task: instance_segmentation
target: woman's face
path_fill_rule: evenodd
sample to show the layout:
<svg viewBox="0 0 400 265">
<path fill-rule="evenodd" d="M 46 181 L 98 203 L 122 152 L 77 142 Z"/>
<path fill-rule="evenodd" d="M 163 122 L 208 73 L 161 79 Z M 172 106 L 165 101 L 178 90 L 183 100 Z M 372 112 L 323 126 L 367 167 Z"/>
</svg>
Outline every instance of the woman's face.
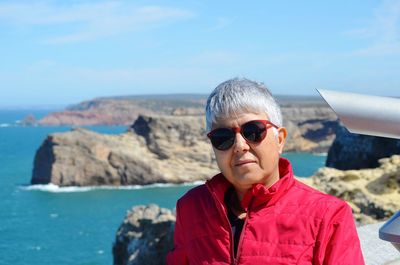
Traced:
<svg viewBox="0 0 400 265">
<path fill-rule="evenodd" d="M 276 136 L 271 126 L 267 126 L 267 134 L 263 141 L 259 143 L 250 143 L 246 141 L 240 133 L 236 133 L 235 141 L 232 147 L 225 151 L 221 151 L 213 148 L 219 168 L 223 174 L 234 186 L 238 193 L 243 195 L 247 190 L 251 188 L 253 184 L 262 183 L 268 187 L 275 183 L 279 178 L 279 170 L 278 165 L 280 155 L 282 152 L 286 136 L 286 129 L 282 127 L 278 129 L 278 136 Z M 246 122 L 254 120 L 269 120 L 266 114 L 245 113 L 232 118 L 221 119 L 215 124 L 213 124 L 213 129 L 224 127 L 228 128 L 235 127 L 239 127 Z"/>
</svg>

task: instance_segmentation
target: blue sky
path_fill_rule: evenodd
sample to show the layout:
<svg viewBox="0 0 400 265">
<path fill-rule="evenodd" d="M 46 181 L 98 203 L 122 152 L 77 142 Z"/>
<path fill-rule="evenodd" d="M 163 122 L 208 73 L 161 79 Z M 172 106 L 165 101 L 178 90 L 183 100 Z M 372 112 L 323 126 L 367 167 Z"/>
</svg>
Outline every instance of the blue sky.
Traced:
<svg viewBox="0 0 400 265">
<path fill-rule="evenodd" d="M 66 105 L 101 96 L 179 93 L 209 93 L 217 84 L 231 77 L 246 77 L 265 83 L 274 94 L 317 95 L 316 88 L 321 88 L 378 95 L 400 96 L 400 1 L 357 0 L 353 1 L 226 1 L 32 1 L 0 1 L 0 106 L 45 105 Z"/>
</svg>

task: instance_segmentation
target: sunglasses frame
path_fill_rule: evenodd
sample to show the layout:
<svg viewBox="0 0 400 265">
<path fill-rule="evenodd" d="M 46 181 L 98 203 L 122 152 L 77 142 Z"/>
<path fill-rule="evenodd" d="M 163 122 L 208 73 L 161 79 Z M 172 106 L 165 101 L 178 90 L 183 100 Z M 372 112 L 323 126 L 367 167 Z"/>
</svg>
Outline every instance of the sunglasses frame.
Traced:
<svg viewBox="0 0 400 265">
<path fill-rule="evenodd" d="M 229 150 L 234 144 L 234 140 L 233 143 L 228 148 L 224 149 L 220 149 L 213 145 L 212 138 L 216 131 L 220 129 L 227 129 L 232 131 L 234 136 L 235 137 L 237 133 L 240 133 L 243 138 L 244 139 L 245 139 L 247 143 L 259 143 L 263 141 L 267 135 L 268 125 L 270 125 L 275 128 L 279 130 L 279 127 L 273 123 L 268 120 L 253 120 L 246 122 L 239 127 L 223 127 L 217 128 L 207 133 L 207 136 L 210 140 L 214 148 L 218 149 L 216 150 L 224 151 Z M 253 122 L 258 122 L 262 123 L 265 127 L 265 134 L 260 141 L 252 141 L 248 139 L 243 135 L 242 131 L 242 127 L 247 124 Z"/>
</svg>

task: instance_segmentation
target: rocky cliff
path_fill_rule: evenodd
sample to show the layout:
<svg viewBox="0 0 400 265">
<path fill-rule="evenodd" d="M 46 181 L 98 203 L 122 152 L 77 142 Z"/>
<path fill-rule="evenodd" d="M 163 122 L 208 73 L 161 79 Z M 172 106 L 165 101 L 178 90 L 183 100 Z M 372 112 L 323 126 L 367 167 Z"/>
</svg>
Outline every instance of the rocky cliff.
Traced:
<svg viewBox="0 0 400 265">
<path fill-rule="evenodd" d="M 166 95 L 162 96 L 147 96 L 102 98 L 86 101 L 69 107 L 64 111 L 51 113 L 42 119 L 38 121 L 38 125 L 72 125 L 76 126 L 89 125 L 130 125 L 136 120 L 139 115 L 198 115 L 203 113 L 203 107 L 205 100 L 205 96 L 189 95 Z"/>
<path fill-rule="evenodd" d="M 114 265 L 160 265 L 165 264 L 165 259 L 166 255 L 171 249 L 173 245 L 173 234 L 175 222 L 175 217 L 170 210 L 159 207 L 155 205 L 150 205 L 146 206 L 137 206 L 132 208 L 127 214 L 123 222 L 118 229 L 113 247 Z"/>
<path fill-rule="evenodd" d="M 151 96 L 111 98 L 102 98 L 83 102 L 74 106 L 69 107 L 65 111 L 52 113 L 37 122 L 39 125 L 73 125 L 77 126 L 86 125 L 131 125 L 140 115 L 151 116 L 163 115 L 184 116 L 200 116 L 204 117 L 204 107 L 206 99 L 206 95 L 166 95 L 162 96 Z M 336 116 L 332 110 L 318 98 L 310 97 L 290 97 L 278 97 L 282 110 L 284 120 L 284 124 L 289 130 L 289 140 L 287 146 L 287 150 L 295 151 L 316 152 L 326 152 L 333 141 L 337 124 L 336 120 Z"/>
<path fill-rule="evenodd" d="M 350 170 L 340 170 L 326 167 L 318 170 L 315 175 L 308 179 L 303 179 L 304 182 L 326 193 L 334 195 L 347 201 L 352 207 L 356 220 L 360 224 L 370 223 L 387 219 L 400 209 L 400 155 L 396 155 L 378 160 L 379 167 L 372 169 Z"/>
<path fill-rule="evenodd" d="M 282 112 L 284 124 L 288 131 L 288 138 L 285 147 L 285 151 L 304 152 L 311 152 L 326 153 L 335 137 L 335 132 L 338 125 L 337 116 L 328 108 L 322 106 L 318 107 L 308 106 L 297 106 L 283 107 Z"/>
<path fill-rule="evenodd" d="M 70 132 L 52 134 L 47 137 L 36 153 L 31 183 L 36 184 L 52 183 L 61 186 L 129 185 L 142 185 L 156 183 L 175 183 L 190 182 L 207 179 L 218 171 L 215 164 L 211 148 L 204 135 L 203 131 L 204 126 L 202 118 L 198 116 L 187 116 L 178 118 L 170 116 L 160 117 L 151 117 L 141 116 L 134 124 L 131 130 L 120 135 L 104 135 L 83 129 L 76 129 Z"/>
<path fill-rule="evenodd" d="M 379 166 L 379 159 L 387 157 L 396 154 L 400 154 L 400 140 L 396 139 L 362 135 L 350 133 L 347 129 L 342 126 L 338 126 L 336 132 L 336 137 L 329 150 L 326 162 L 326 166 L 343 170 L 350 169 L 373 168 Z"/>
<path fill-rule="evenodd" d="M 174 116 L 178 117 L 185 116 L 200 116 L 204 117 L 204 108 L 207 97 L 206 95 L 158 95 L 153 96 L 145 96 L 102 98 L 86 101 L 73 106 L 69 107 L 64 111 L 51 113 L 35 123 L 41 125 L 72 125 L 76 126 L 89 125 L 131 125 L 140 115 L 149 116 Z M 304 152 L 327 152 L 334 138 L 337 124 L 335 114 L 320 98 L 299 96 L 282 96 L 278 97 L 282 110 L 284 124 L 289 130 L 287 146 L 287 151 Z"/>
<path fill-rule="evenodd" d="M 150 116 L 140 115 L 126 133 L 119 135 L 104 135 L 83 129 L 76 129 L 70 132 L 52 134 L 47 137 L 40 147 L 35 156 L 33 173 L 31 184 L 51 183 L 62 186 L 125 185 L 160 183 L 177 183 L 204 180 L 218 172 L 213 153 L 205 132 L 205 122 L 203 116 L 162 116 L 154 115 Z M 327 144 L 336 125 L 336 121 L 314 120 L 306 120 L 302 114 L 295 114 L 304 118 L 296 123 L 288 120 L 287 125 L 289 132 L 286 151 L 322 151 L 326 149 L 321 143 Z M 308 110 L 316 115 L 315 110 Z"/>
</svg>

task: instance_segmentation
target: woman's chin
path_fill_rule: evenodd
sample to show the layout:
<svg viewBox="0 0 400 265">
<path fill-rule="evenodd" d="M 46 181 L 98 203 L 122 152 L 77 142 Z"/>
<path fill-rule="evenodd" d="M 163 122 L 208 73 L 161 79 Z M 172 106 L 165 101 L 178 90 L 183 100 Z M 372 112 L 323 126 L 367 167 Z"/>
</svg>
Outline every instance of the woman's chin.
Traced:
<svg viewBox="0 0 400 265">
<path fill-rule="evenodd" d="M 255 184 L 259 183 L 263 183 L 263 178 L 261 177 L 258 178 L 254 177 L 254 174 L 250 174 L 241 175 L 240 177 L 236 178 L 236 183 L 243 189 L 249 189 Z"/>
</svg>

